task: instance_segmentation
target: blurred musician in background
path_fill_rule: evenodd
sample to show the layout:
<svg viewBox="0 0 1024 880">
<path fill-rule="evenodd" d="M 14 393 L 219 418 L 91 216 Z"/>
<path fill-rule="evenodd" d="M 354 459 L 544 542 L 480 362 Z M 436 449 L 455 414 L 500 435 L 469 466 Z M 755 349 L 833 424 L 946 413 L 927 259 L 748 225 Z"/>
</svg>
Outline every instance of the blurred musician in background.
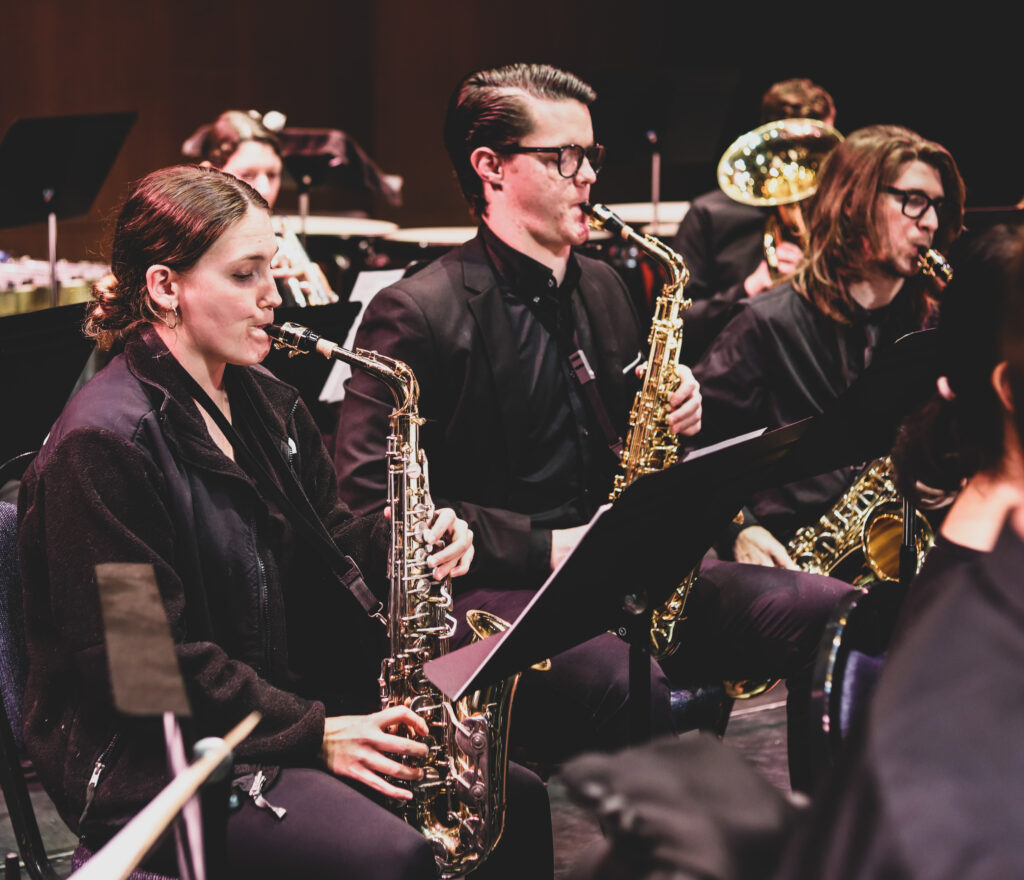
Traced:
<svg viewBox="0 0 1024 880">
<path fill-rule="evenodd" d="M 1020 228 L 999 225 L 971 241 L 956 263 L 956 276 L 943 292 L 939 325 L 941 377 L 934 397 L 905 425 L 893 453 L 903 490 L 918 498 L 923 485 L 956 495 L 933 548 L 911 587 L 862 731 L 815 801 L 811 815 L 792 844 L 779 880 L 811 878 L 926 877 L 1002 878 L 1024 876 L 1024 850 L 1018 845 L 1023 830 L 1019 795 L 1024 779 L 1024 761 L 1017 735 L 1022 723 L 1020 702 L 1006 697 L 1018 690 L 1024 658 L 1024 600 L 1020 574 L 1024 561 L 1024 418 L 1018 402 L 1024 400 L 1024 246 Z"/>
<path fill-rule="evenodd" d="M 151 564 L 166 609 L 197 736 L 220 735 L 254 709 L 263 715 L 260 724 L 235 752 L 238 802 L 226 821 L 229 876 L 436 878 L 434 852 L 424 836 L 383 807 L 384 799 L 409 799 L 400 782 L 421 778 L 428 746 L 404 734 L 429 732 L 422 718 L 403 705 L 380 711 L 379 674 L 385 639 L 379 622 L 357 606 L 344 584 L 353 583 L 385 596 L 390 527 L 382 515 L 356 517 L 338 500 L 332 465 L 310 414 L 294 390 L 257 365 L 271 349 L 265 330 L 280 300 L 269 270 L 276 248 L 267 202 L 246 183 L 212 168 L 183 166 L 155 171 L 136 185 L 121 211 L 112 248 L 113 283 L 96 288 L 85 331 L 104 347 L 120 339 L 124 349 L 70 401 L 25 476 L 19 501 L 19 536 L 29 668 L 25 702 L 25 738 L 29 754 L 64 820 L 94 852 L 164 787 L 168 775 L 159 720 L 126 716 L 113 705 L 95 566 L 106 561 Z M 551 876 L 550 824 L 544 787 L 528 770 L 512 767 L 506 838 L 475 877 Z M 440 510 L 425 539 L 443 545 L 430 561 L 439 576 L 464 574 L 472 556 L 472 535 L 451 510 Z M 344 556 L 344 562 L 317 553 L 317 533 L 288 511 L 287 498 L 303 499 Z M 173 847 L 162 847 L 147 864 L 163 873 L 174 873 Z"/>
<path fill-rule="evenodd" d="M 695 363 L 727 321 L 732 305 L 774 287 L 778 278 L 792 274 L 803 255 L 799 243 L 784 238 L 775 244 L 778 266 L 774 269 L 767 263 L 764 247 L 765 222 L 775 209 L 744 204 L 731 198 L 720 188 L 694 198 L 670 246 L 683 256 L 691 273 L 685 292 L 694 302 L 686 314 L 683 355 L 687 363 Z M 832 97 L 825 89 L 808 79 L 790 79 L 773 84 L 761 98 L 761 124 L 791 118 L 812 118 L 834 126 L 836 111 Z"/>
<path fill-rule="evenodd" d="M 218 168 L 248 183 L 264 198 L 272 211 L 280 191 L 283 169 L 282 145 L 278 134 L 283 128 L 287 118 L 277 110 L 262 114 L 256 111 L 227 110 L 211 124 L 202 126 L 182 144 L 182 154 L 202 165 Z M 295 233 L 285 225 L 282 218 L 274 217 L 275 230 L 279 243 L 279 252 L 274 262 L 273 270 L 285 306 L 321 305 L 338 300 L 320 266 L 310 259 Z"/>
<path fill-rule="evenodd" d="M 793 279 L 769 292 L 743 301 L 694 370 L 703 387 L 705 426 L 702 439 L 709 443 L 763 427 L 776 428 L 819 413 L 824 405 L 841 394 L 866 367 L 875 350 L 924 325 L 938 281 L 921 272 L 921 251 L 930 248 L 945 249 L 961 230 L 965 189 L 954 159 L 944 147 L 897 126 L 874 126 L 855 131 L 828 155 L 809 206 L 809 252 Z M 794 565 L 782 543 L 800 526 L 812 523 L 849 487 L 854 472 L 849 468 L 760 493 L 752 500 L 752 512 L 735 537 L 731 556 L 740 561 L 788 567 Z"/>
<path fill-rule="evenodd" d="M 590 235 L 584 210 L 604 154 L 595 140 L 589 109 L 595 92 L 574 75 L 545 65 L 518 64 L 466 76 L 450 99 L 444 139 L 462 189 L 481 222 L 477 237 L 377 295 L 367 307 L 355 344 L 408 362 L 420 382 L 423 446 L 430 460 L 432 492 L 468 521 L 475 537 L 475 571 L 455 597 L 459 619 L 467 608 L 482 607 L 514 620 L 546 578 L 578 542 L 588 521 L 608 496 L 618 464 L 601 421 L 622 433 L 637 386 L 634 368 L 644 343 L 639 316 L 621 278 L 610 266 L 574 252 Z M 692 595 L 692 638 L 678 656 L 682 674 L 703 678 L 791 678 L 791 773 L 798 788 L 805 783 L 801 737 L 805 729 L 806 684 L 824 623 L 846 585 L 825 578 L 722 564 L 704 574 Z M 609 633 L 553 658 L 551 672 L 523 674 L 511 734 L 533 760 L 558 761 L 577 751 L 623 745 L 627 740 L 628 645 Z M 383 459 L 389 403 L 379 384 L 357 375 L 350 380 L 341 410 L 335 455 L 342 497 L 357 512 L 377 511 L 385 504 L 386 478 Z M 693 437 L 701 427 L 701 395 L 688 369 L 681 368 L 682 382 L 671 398 L 670 424 L 676 433 Z M 654 733 L 670 732 L 669 688 L 664 671 L 652 663 Z M 569 365 L 570 354 L 582 350 L 596 375 L 591 396 Z M 637 560 L 637 578 L 643 578 L 643 560 Z"/>
<path fill-rule="evenodd" d="M 212 123 L 202 126 L 182 144 L 182 155 L 201 164 L 218 168 L 243 180 L 255 189 L 273 210 L 280 189 L 283 166 L 281 147 L 277 134 L 285 122 L 284 116 L 274 110 L 263 116 L 256 111 L 227 110 Z"/>
</svg>

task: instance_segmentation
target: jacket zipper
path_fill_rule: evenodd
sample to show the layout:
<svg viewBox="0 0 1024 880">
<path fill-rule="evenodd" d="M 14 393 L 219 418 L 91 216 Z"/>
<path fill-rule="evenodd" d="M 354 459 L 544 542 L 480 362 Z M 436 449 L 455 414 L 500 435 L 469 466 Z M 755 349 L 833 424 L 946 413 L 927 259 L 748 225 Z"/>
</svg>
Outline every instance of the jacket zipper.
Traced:
<svg viewBox="0 0 1024 880">
<path fill-rule="evenodd" d="M 254 544 L 258 570 L 258 594 L 260 639 L 263 657 L 264 669 L 256 672 L 263 674 L 270 674 L 270 665 L 269 614 L 269 598 L 267 586 L 265 563 L 259 548 L 259 534 L 255 520 L 251 517 L 250 522 L 254 539 Z"/>
<path fill-rule="evenodd" d="M 287 812 L 286 808 L 275 806 L 265 799 L 262 792 L 267 780 L 262 768 L 258 768 L 247 794 L 252 800 L 256 807 L 270 811 L 279 820 L 283 819 Z"/>
<path fill-rule="evenodd" d="M 115 733 L 96 761 L 86 789 L 85 803 L 78 823 L 81 828 L 92 805 L 100 779 L 107 765 L 107 761 L 120 740 L 120 733 Z"/>
</svg>

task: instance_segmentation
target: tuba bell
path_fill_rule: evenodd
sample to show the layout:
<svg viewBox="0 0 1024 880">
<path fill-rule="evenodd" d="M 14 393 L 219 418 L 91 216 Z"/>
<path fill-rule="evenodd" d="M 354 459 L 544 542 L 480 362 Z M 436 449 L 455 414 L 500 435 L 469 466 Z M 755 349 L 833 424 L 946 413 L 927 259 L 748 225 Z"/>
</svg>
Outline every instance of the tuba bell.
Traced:
<svg viewBox="0 0 1024 880">
<path fill-rule="evenodd" d="M 729 146 L 719 161 L 717 172 L 719 187 L 734 201 L 757 207 L 776 209 L 767 217 L 764 235 L 765 258 L 774 279 L 780 274 L 776 251 L 780 240 L 790 240 L 806 250 L 807 234 L 801 203 L 816 191 L 819 172 L 825 157 L 844 138 L 835 128 L 822 121 L 809 118 L 790 118 L 767 123 L 741 136 Z"/>
</svg>

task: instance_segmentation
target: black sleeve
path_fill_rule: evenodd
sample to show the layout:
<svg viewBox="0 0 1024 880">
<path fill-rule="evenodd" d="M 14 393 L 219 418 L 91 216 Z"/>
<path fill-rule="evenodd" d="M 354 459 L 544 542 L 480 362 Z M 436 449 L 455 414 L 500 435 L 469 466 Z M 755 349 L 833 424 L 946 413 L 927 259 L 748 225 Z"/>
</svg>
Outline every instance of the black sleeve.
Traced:
<svg viewBox="0 0 1024 880">
<path fill-rule="evenodd" d="M 386 446 L 394 400 L 385 385 L 357 369 L 348 382 L 340 410 L 334 454 L 341 498 L 357 513 L 380 511 L 386 504 L 387 491 Z M 504 587 L 538 586 L 550 569 L 550 530 L 534 528 L 526 514 L 449 497 L 432 485 L 433 499 L 438 507 L 451 506 L 469 525 L 474 534 L 475 558 L 473 565 L 473 580 Z M 439 398 L 444 379 L 434 329 L 414 297 L 397 285 L 379 292 L 368 306 L 357 335 L 356 347 L 379 352 L 407 363 L 416 375 L 423 397 Z M 450 414 L 437 410 L 430 415 L 444 427 Z"/>
</svg>

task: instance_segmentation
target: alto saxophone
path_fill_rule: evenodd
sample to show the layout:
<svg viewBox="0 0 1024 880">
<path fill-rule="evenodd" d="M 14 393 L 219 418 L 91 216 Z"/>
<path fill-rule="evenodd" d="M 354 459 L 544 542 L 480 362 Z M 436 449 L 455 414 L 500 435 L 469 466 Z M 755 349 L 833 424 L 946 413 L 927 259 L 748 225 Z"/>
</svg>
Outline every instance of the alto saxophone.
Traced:
<svg viewBox="0 0 1024 880">
<path fill-rule="evenodd" d="M 679 364 L 683 337 L 683 312 L 691 306 L 691 300 L 684 296 L 683 290 L 689 279 L 689 272 L 682 257 L 655 236 L 637 233 L 604 205 L 595 204 L 588 207 L 589 223 L 594 229 L 604 229 L 638 246 L 663 266 L 670 277 L 657 299 L 648 341 L 649 351 L 641 385 L 630 411 L 627 438 L 620 458 L 621 471 L 615 478 L 610 500 L 617 499 L 625 487 L 641 476 L 661 470 L 675 463 L 678 457 L 678 438 L 668 427 L 669 398 L 680 382 L 677 370 Z M 658 660 L 668 656 L 678 647 L 676 626 L 684 617 L 686 601 L 697 575 L 699 565 L 685 577 L 662 607 L 653 610 L 650 637 L 651 654 Z"/>
<path fill-rule="evenodd" d="M 870 462 L 847 490 L 817 522 L 798 529 L 787 546 L 789 555 L 800 569 L 808 572 L 833 576 L 857 586 L 876 580 L 899 581 L 899 553 L 904 532 L 903 507 L 900 494 L 896 486 L 891 457 L 883 457 Z M 920 247 L 918 259 L 918 273 L 947 283 L 953 279 L 953 268 L 937 249 Z M 926 518 L 915 510 L 914 515 L 917 569 L 923 564 L 924 558 L 934 543 L 934 532 Z"/>
<path fill-rule="evenodd" d="M 390 590 L 388 621 L 390 652 L 383 662 L 380 680 L 382 708 L 403 704 L 422 717 L 429 729 L 423 779 L 413 782 L 393 782 L 410 790 L 414 798 L 393 808 L 431 842 L 442 879 L 459 877 L 478 867 L 498 843 L 505 822 L 509 714 L 519 674 L 451 703 L 428 681 L 423 672 L 423 663 L 446 653 L 455 628 L 450 579 L 435 580 L 426 561 L 430 550 L 422 536 L 434 517 L 425 456 L 419 444 L 418 382 L 407 364 L 368 350 L 349 351 L 294 323 L 265 328 L 278 347 L 291 349 L 289 355 L 314 351 L 360 368 L 387 386 L 395 400 L 387 442 L 388 504 L 391 513 Z M 484 611 L 470 611 L 466 617 L 478 638 L 507 629 L 509 623 Z"/>
<path fill-rule="evenodd" d="M 891 457 L 873 460 L 836 503 L 815 524 L 799 528 L 787 546 L 789 555 L 801 570 L 836 577 L 858 587 L 873 580 L 894 581 L 899 580 L 899 556 L 903 533 L 903 508 L 894 479 Z M 918 569 L 934 542 L 933 530 L 921 513 L 915 512 L 915 538 Z"/>
</svg>

